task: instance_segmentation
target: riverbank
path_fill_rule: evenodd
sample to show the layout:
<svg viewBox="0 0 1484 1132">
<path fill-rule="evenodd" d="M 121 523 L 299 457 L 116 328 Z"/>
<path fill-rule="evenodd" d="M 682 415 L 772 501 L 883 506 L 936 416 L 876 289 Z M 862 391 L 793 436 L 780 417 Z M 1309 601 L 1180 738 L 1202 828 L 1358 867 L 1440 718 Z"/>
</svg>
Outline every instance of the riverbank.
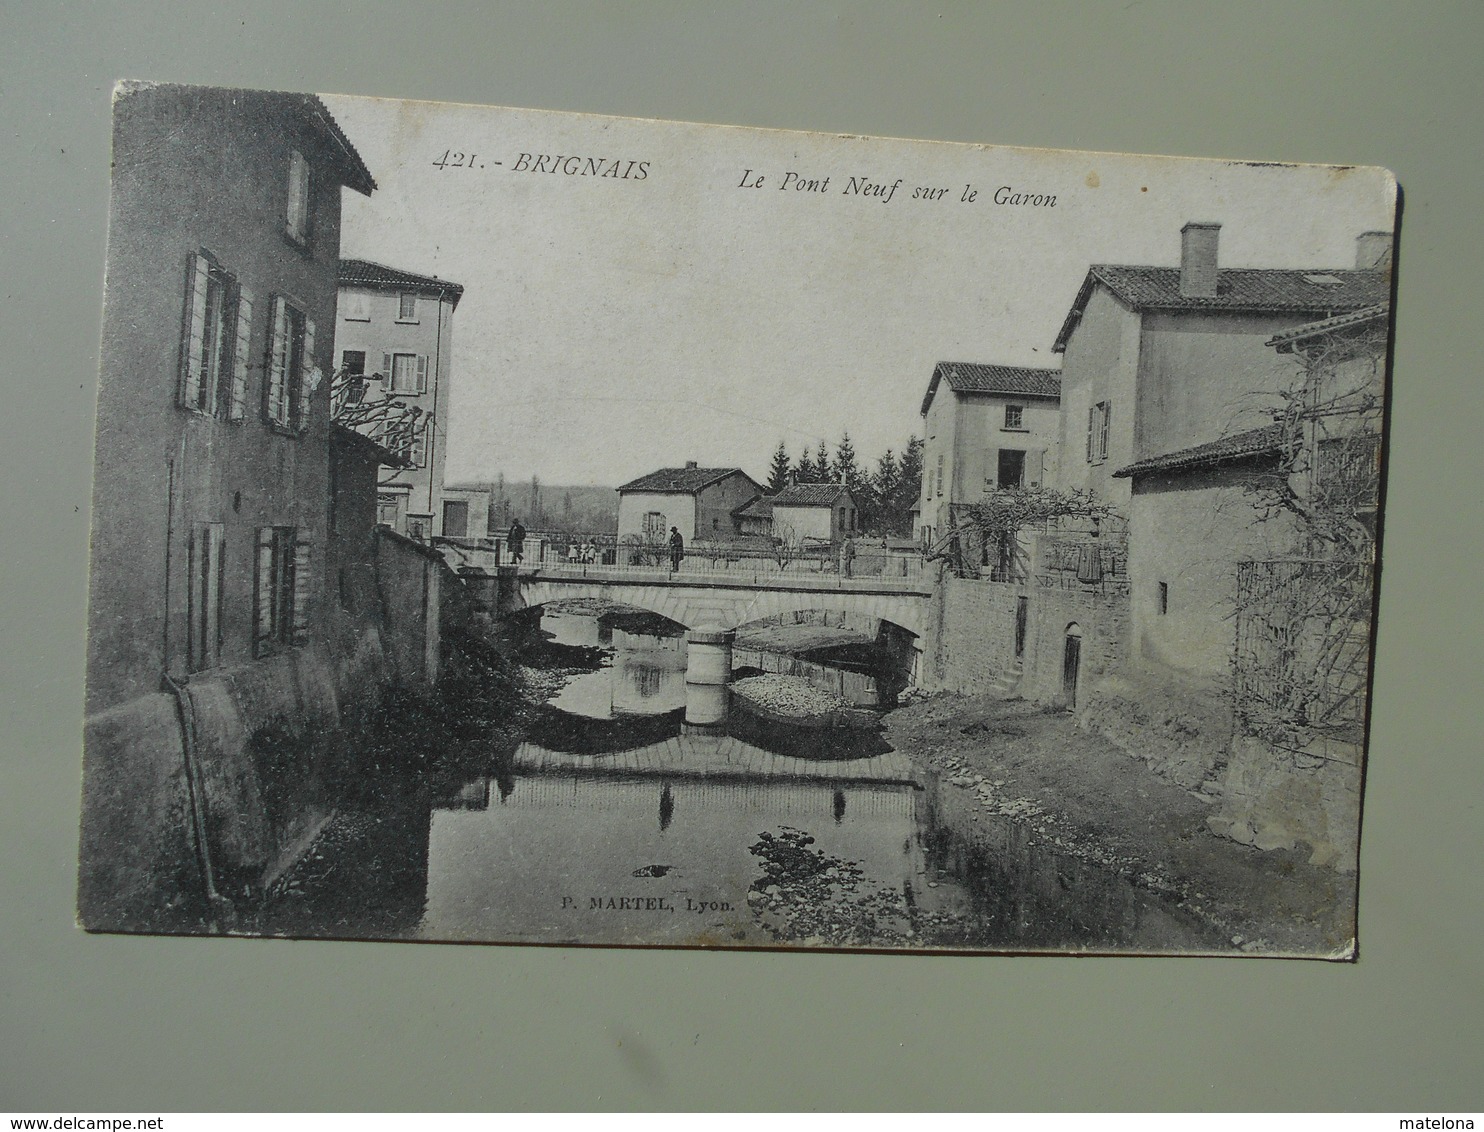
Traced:
<svg viewBox="0 0 1484 1132">
<path fill-rule="evenodd" d="M 1211 803 L 1156 776 L 1145 764 L 1080 726 L 1069 713 L 1049 711 L 1023 701 L 984 696 L 941 695 L 915 701 L 885 716 L 886 741 L 909 758 L 937 793 L 940 820 L 966 843 L 989 840 L 991 822 L 1015 821 L 1033 839 L 1114 874 L 1197 918 L 1233 950 L 1250 953 L 1348 955 L 1353 934 L 1355 878 L 1309 864 L 1305 851 L 1262 851 L 1211 835 L 1206 825 Z"/>
</svg>

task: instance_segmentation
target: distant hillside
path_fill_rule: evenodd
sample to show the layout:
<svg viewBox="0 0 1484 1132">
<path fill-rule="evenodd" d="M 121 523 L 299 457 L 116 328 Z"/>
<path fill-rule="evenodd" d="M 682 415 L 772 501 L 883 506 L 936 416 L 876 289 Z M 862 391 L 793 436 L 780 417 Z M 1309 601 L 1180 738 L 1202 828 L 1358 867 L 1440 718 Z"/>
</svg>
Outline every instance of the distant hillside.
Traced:
<svg viewBox="0 0 1484 1132">
<path fill-rule="evenodd" d="M 595 485 L 560 485 L 529 481 L 497 481 L 463 481 L 447 486 L 483 489 L 491 492 L 490 528 L 497 531 L 507 528 L 516 517 L 529 529 L 561 529 L 574 532 L 606 533 L 617 529 L 618 496 L 615 488 Z"/>
</svg>

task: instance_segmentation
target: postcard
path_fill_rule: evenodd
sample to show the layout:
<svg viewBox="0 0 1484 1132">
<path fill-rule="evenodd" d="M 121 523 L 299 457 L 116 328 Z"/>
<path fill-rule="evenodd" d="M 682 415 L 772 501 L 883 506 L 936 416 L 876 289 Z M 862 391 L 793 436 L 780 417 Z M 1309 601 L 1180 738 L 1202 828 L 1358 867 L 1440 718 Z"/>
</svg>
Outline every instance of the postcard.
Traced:
<svg viewBox="0 0 1484 1132">
<path fill-rule="evenodd" d="M 1062 151 L 765 130 L 465 105 L 128 82 L 114 90 L 112 190 L 93 496 L 79 921 L 88 931 L 576 945 L 1352 958 L 1392 301 L 1396 182 L 1384 169 Z"/>
</svg>

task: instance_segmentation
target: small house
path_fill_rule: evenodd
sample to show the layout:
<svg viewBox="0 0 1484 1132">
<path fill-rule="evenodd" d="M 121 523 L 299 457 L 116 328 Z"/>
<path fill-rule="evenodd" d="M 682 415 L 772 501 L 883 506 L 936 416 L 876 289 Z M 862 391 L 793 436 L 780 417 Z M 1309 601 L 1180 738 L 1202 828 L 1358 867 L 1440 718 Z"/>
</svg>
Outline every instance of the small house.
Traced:
<svg viewBox="0 0 1484 1132">
<path fill-rule="evenodd" d="M 825 543 L 836 544 L 858 533 L 860 528 L 858 503 L 845 483 L 824 484 L 792 484 L 769 498 L 772 513 L 771 532 L 774 538 L 793 546 L 809 543 Z"/>
<path fill-rule="evenodd" d="M 739 468 L 698 466 L 694 461 L 681 467 L 660 469 L 619 486 L 618 542 L 657 545 L 667 540 L 671 527 L 676 528 L 686 542 L 731 540 L 738 532 L 733 512 L 761 494 L 764 488 Z"/>
</svg>

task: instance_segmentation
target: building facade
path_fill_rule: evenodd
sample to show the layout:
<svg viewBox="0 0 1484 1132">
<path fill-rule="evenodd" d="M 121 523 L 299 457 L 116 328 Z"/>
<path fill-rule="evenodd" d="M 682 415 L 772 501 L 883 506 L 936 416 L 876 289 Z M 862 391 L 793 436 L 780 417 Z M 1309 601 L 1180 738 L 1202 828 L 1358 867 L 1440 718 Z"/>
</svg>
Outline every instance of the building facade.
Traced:
<svg viewBox="0 0 1484 1132">
<path fill-rule="evenodd" d="M 1218 265 L 1219 223 L 1191 222 L 1182 229 L 1179 267 L 1092 265 L 1052 346 L 1063 357 L 1059 463 L 1054 483 L 1063 488 L 1082 488 L 1124 512 L 1131 496 L 1130 481 L 1113 473 L 1140 461 L 1242 433 L 1272 421 L 1272 412 L 1292 378 L 1293 367 L 1267 346 L 1270 338 L 1296 326 L 1385 302 L 1390 293 L 1389 259 L 1383 259 L 1386 234 L 1366 233 L 1359 237 L 1356 266 L 1301 269 L 1229 268 Z"/>
<path fill-rule="evenodd" d="M 1254 478 L 1272 474 L 1279 445 L 1272 428 L 1296 386 L 1296 366 L 1269 343 L 1300 326 L 1373 308 L 1390 295 L 1389 236 L 1377 232 L 1359 236 L 1355 267 L 1296 269 L 1228 268 L 1218 265 L 1219 224 L 1191 222 L 1182 229 L 1180 267 L 1093 265 L 1054 343 L 1063 356 L 1059 487 L 1083 489 L 1114 510 L 1106 529 L 1126 532 L 1132 659 L 1203 679 L 1225 678 L 1232 653 L 1236 563 L 1274 555 L 1294 537 L 1281 516 L 1257 514 L 1248 489 Z"/>
<path fill-rule="evenodd" d="M 329 382 L 336 295 L 342 186 L 367 194 L 376 186 L 358 154 L 319 100 L 305 96 L 143 85 L 121 90 L 115 105 L 113 194 L 97 426 L 90 604 L 88 709 L 94 712 L 161 689 L 161 679 L 249 663 L 318 636 L 323 626 L 329 478 Z"/>
<path fill-rule="evenodd" d="M 690 461 L 684 467 L 660 469 L 619 486 L 618 542 L 622 544 L 658 545 L 667 541 L 671 527 L 675 527 L 686 541 L 725 541 L 738 534 L 734 512 L 764 492 L 760 485 L 739 468 L 703 468 Z"/>
<path fill-rule="evenodd" d="M 997 488 L 1038 487 L 1051 481 L 1055 473 L 1060 432 L 1060 371 L 1049 369 L 970 363 L 940 362 L 934 369 L 921 408 L 924 433 L 922 488 L 916 525 L 920 540 L 929 545 L 952 528 L 952 507 L 980 502 Z"/>
<path fill-rule="evenodd" d="M 338 265 L 339 302 L 334 335 L 334 357 L 339 373 L 364 379 L 363 397 L 398 402 L 418 412 L 420 427 L 396 444 L 409 466 L 384 468 L 378 491 L 379 521 L 412 538 L 426 539 L 444 534 L 443 479 L 450 416 L 453 316 L 464 289 L 456 283 L 359 259 L 344 259 Z"/>
<path fill-rule="evenodd" d="M 354 500 L 354 454 L 332 455 L 330 396 L 342 191 L 374 192 L 372 176 L 325 106 L 314 96 L 128 83 L 115 92 L 112 196 L 96 434 L 78 909 L 83 925 L 118 930 L 193 930 L 231 923 L 230 896 L 256 889 L 326 815 L 308 793 L 318 766 L 301 747 L 286 764 L 272 761 L 306 736 L 334 726 L 359 681 L 336 649 L 342 629 L 340 567 L 347 563 L 331 517 L 339 494 L 346 525 L 366 516 L 371 497 Z"/>
<path fill-rule="evenodd" d="M 859 514 L 857 502 L 847 486 L 840 484 L 792 484 L 771 497 L 771 536 L 791 546 L 826 544 L 837 545 L 845 539 L 859 533 Z"/>
</svg>

